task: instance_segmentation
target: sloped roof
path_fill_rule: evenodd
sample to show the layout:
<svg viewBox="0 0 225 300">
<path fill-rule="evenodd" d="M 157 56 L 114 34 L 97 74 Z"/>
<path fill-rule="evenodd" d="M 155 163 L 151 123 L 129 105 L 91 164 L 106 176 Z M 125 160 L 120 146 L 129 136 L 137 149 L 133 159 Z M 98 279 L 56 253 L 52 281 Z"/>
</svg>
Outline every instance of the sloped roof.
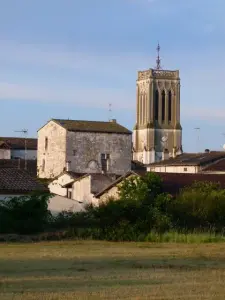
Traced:
<svg viewBox="0 0 225 300">
<path fill-rule="evenodd" d="M 0 141 L 2 141 L 8 144 L 11 149 L 15 149 L 22 150 L 20 149 L 24 150 L 25 148 L 25 138 L 9 137 L 0 137 Z M 27 150 L 37 150 L 37 139 L 33 138 L 27 138 L 26 141 L 27 146 Z"/>
<path fill-rule="evenodd" d="M 13 193 L 17 192 L 18 193 L 22 193 L 36 191 L 46 191 L 46 189 L 43 185 L 30 175 L 27 171 L 19 169 L 11 168 L 0 168 L 0 192 L 3 193 L 8 193 L 12 192 Z"/>
<path fill-rule="evenodd" d="M 150 167 L 161 166 L 189 166 L 187 165 L 196 166 L 201 166 L 212 163 L 223 158 L 225 158 L 225 152 L 221 152 L 211 151 L 213 152 L 199 153 L 184 153 L 180 155 L 175 158 L 171 158 L 150 164 Z"/>
<path fill-rule="evenodd" d="M 0 168 L 9 168 L 20 169 L 24 170 L 25 168 L 25 160 L 19 159 L 0 159 Z M 35 160 L 27 160 L 27 172 L 34 177 L 37 177 L 37 161 Z"/>
<path fill-rule="evenodd" d="M 163 192 L 168 193 L 175 195 L 179 193 L 180 189 L 189 186 L 195 182 L 197 181 L 199 182 L 206 181 L 210 182 L 219 183 L 221 184 L 221 187 L 225 188 L 225 174 L 214 174 L 198 173 L 194 174 L 176 173 L 164 173 L 158 172 L 160 173 L 155 173 L 160 176 L 163 182 L 162 187 L 163 185 Z M 143 171 L 129 171 L 124 175 L 120 177 L 116 180 L 104 188 L 97 194 L 96 193 L 95 197 L 98 198 L 113 187 L 131 175 L 143 176 L 147 173 Z"/>
<path fill-rule="evenodd" d="M 53 119 L 53 121 L 54 121 L 66 129 L 66 130 L 74 132 L 89 132 L 110 133 L 127 134 L 131 134 L 133 133 L 126 128 L 114 121 L 110 122 L 98 121 L 93 121 L 75 120 Z"/>
<path fill-rule="evenodd" d="M 103 189 L 113 182 L 118 178 L 118 176 L 114 174 L 90 174 L 91 178 L 91 193 L 96 194 L 100 192 Z"/>
<path fill-rule="evenodd" d="M 211 171 L 220 172 L 225 172 L 225 158 L 223 159 L 221 159 L 214 163 L 210 165 L 203 169 L 205 170 L 202 171 L 206 172 L 210 172 L 208 171 L 213 172 Z"/>
</svg>

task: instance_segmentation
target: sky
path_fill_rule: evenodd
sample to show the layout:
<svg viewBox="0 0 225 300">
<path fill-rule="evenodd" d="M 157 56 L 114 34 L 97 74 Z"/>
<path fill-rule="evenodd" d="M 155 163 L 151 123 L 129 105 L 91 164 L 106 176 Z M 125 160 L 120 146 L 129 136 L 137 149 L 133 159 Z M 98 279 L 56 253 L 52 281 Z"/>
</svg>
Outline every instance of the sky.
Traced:
<svg viewBox="0 0 225 300">
<path fill-rule="evenodd" d="M 18 130 L 27 129 L 29 137 L 36 137 L 38 129 L 52 118 L 95 120 L 106 121 L 110 118 L 114 118 L 121 124 L 132 130 L 135 123 L 136 91 L 137 71 L 155 67 L 157 42 L 161 45 L 162 66 L 166 69 L 180 70 L 181 86 L 181 124 L 183 128 L 183 148 L 185 152 L 203 151 L 207 148 L 221 151 L 225 140 L 225 20 L 224 16 L 225 0 L 76 0 L 0 0 L 0 107 L 0 136 L 23 136 Z M 112 112 L 108 111 L 111 102 Z M 198 126 L 200 130 L 194 130 Z"/>
</svg>

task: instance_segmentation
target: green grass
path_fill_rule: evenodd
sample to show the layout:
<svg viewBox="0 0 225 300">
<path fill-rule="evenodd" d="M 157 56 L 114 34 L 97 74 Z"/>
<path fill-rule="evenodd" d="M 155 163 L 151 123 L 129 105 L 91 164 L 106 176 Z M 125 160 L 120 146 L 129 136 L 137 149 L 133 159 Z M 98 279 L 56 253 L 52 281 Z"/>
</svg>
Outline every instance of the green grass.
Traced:
<svg viewBox="0 0 225 300">
<path fill-rule="evenodd" d="M 214 233 L 190 233 L 186 234 L 182 233 L 179 233 L 175 231 L 169 231 L 171 232 L 167 232 L 160 235 L 160 234 L 154 232 L 150 232 L 146 238 L 146 241 L 151 242 L 163 243 L 167 242 L 174 243 L 216 243 L 225 242 L 225 236 L 221 235 L 217 235 Z"/>
<path fill-rule="evenodd" d="M 45 242 L 29 244 L 0 244 L 0 300 L 47 300 L 102 299 L 149 299 L 153 300 L 166 299 L 174 300 L 183 299 L 202 300 L 225 299 L 225 243 L 196 244 L 156 243 L 115 243 L 91 241 L 62 242 Z"/>
</svg>

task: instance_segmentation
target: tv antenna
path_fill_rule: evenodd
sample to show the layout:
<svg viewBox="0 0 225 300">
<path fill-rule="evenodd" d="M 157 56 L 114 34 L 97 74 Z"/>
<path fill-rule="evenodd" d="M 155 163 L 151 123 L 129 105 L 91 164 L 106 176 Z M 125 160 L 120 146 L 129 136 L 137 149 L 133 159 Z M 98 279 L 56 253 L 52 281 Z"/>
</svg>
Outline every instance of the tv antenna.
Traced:
<svg viewBox="0 0 225 300">
<path fill-rule="evenodd" d="M 27 129 L 24 129 L 20 130 L 14 132 L 19 132 L 23 134 L 24 136 L 24 150 L 25 148 L 24 156 L 25 166 L 24 164 L 24 169 L 27 170 L 27 137 L 28 131 Z"/>
<path fill-rule="evenodd" d="M 197 153 L 199 149 L 200 135 L 200 127 L 197 127 L 193 129 L 196 131 L 197 135 L 197 147 L 196 145 L 197 149 Z"/>
</svg>

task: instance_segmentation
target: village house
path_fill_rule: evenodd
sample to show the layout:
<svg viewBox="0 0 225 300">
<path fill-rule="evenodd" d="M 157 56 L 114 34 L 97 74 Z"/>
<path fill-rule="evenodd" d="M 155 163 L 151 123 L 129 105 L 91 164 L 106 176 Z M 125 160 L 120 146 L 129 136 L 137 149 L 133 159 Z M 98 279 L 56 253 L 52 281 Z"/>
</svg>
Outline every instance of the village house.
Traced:
<svg viewBox="0 0 225 300">
<path fill-rule="evenodd" d="M 176 173 L 165 173 L 159 172 L 158 174 L 162 180 L 162 192 L 168 193 L 173 196 L 177 195 L 180 191 L 182 189 L 189 186 L 195 182 L 202 182 L 204 181 L 218 183 L 225 189 L 225 174 L 215 174 L 199 173 L 195 174 L 187 173 L 189 174 L 180 173 L 182 174 Z M 109 198 L 113 198 L 115 200 L 119 199 L 119 187 L 125 179 L 129 179 L 133 176 L 137 176 L 142 177 L 147 173 L 143 171 L 128 171 L 125 175 L 120 177 L 99 192 L 95 194 L 95 202 L 99 204 L 107 202 Z"/>
<path fill-rule="evenodd" d="M 183 173 L 187 174 L 189 173 L 193 174 L 206 172 L 215 173 L 219 170 L 220 172 L 225 171 L 225 152 L 215 151 L 211 151 L 207 150 L 202 153 L 184 153 L 180 155 L 162 160 L 163 161 L 153 163 L 147 166 L 147 171 L 165 173 Z"/>
<path fill-rule="evenodd" d="M 132 132 L 119 124 L 114 119 L 108 122 L 92 121 L 68 120 L 52 119 L 38 131 L 38 147 L 37 170 L 39 178 L 54 178 L 66 170 L 78 173 L 88 174 L 93 173 L 105 173 L 122 175 L 131 169 L 132 149 Z"/>
<path fill-rule="evenodd" d="M 7 137 L 0 137 L 0 159 L 19 159 L 36 160 L 37 158 L 37 139 L 33 138 L 27 138 Z"/>
</svg>

